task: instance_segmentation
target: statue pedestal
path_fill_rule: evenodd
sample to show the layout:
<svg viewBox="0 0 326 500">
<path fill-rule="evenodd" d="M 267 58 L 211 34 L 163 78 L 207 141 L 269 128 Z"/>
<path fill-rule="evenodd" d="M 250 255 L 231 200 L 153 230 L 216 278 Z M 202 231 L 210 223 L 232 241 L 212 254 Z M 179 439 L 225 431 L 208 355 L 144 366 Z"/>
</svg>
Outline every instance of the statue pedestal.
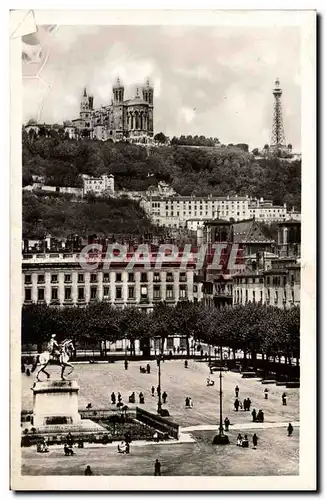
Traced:
<svg viewBox="0 0 326 500">
<path fill-rule="evenodd" d="M 41 427 L 49 425 L 79 425 L 81 420 L 78 410 L 78 395 L 79 387 L 76 381 L 70 380 L 65 381 L 57 380 L 48 380 L 50 381 L 36 382 L 33 387 L 33 423 L 34 427 Z"/>
</svg>

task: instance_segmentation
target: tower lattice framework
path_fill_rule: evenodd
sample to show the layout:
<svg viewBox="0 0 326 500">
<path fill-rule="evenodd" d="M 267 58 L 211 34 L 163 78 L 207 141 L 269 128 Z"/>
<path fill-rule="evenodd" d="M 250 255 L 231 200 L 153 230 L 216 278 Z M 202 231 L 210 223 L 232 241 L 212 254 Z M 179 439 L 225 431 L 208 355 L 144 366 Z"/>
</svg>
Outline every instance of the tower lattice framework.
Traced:
<svg viewBox="0 0 326 500">
<path fill-rule="evenodd" d="M 284 129 L 283 123 L 282 108 L 282 89 L 281 89 L 279 80 L 277 77 L 273 91 L 274 100 L 273 115 L 273 124 L 272 131 L 271 146 L 276 147 L 284 147 L 286 144 Z"/>
</svg>

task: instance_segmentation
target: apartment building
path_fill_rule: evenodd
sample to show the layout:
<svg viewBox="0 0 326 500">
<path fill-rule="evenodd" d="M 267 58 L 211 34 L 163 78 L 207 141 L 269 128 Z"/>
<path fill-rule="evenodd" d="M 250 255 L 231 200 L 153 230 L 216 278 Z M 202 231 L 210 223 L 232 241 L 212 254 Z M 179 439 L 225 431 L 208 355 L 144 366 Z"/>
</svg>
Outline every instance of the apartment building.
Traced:
<svg viewBox="0 0 326 500">
<path fill-rule="evenodd" d="M 114 194 L 114 177 L 111 173 L 110 175 L 103 175 L 99 177 L 92 177 L 87 175 L 83 175 L 83 185 L 84 195 L 87 195 L 89 193 L 93 193 L 98 196 L 108 191 Z"/>
<path fill-rule="evenodd" d="M 180 269 L 180 264 L 162 263 L 161 269 L 154 269 L 146 270 L 142 267 L 134 267 L 126 271 L 126 264 L 113 263 L 107 271 L 101 263 L 95 271 L 88 271 L 82 268 L 77 254 L 24 254 L 22 265 L 22 304 L 44 304 L 56 306 L 84 306 L 94 301 L 106 301 L 119 308 L 131 305 L 151 310 L 156 302 L 165 301 L 173 305 L 182 300 L 197 301 L 201 300 L 201 284 L 196 281 L 196 270 L 190 266 L 185 269 Z"/>
<path fill-rule="evenodd" d="M 233 304 L 240 304 L 244 305 L 250 302 L 259 302 L 265 304 L 283 308 L 289 308 L 296 305 L 300 305 L 300 264 L 293 259 L 277 259 L 273 260 L 271 269 L 255 273 L 251 272 L 247 272 L 233 277 Z"/>
<path fill-rule="evenodd" d="M 286 203 L 282 206 L 274 205 L 271 200 L 258 199 L 254 199 L 247 196 L 221 197 L 217 197 L 209 196 L 204 198 L 192 196 L 146 196 L 141 200 L 140 204 L 150 216 L 155 224 L 162 226 L 175 228 L 186 227 L 192 230 L 196 230 L 204 225 L 206 221 L 212 220 L 220 217 L 226 220 L 240 221 L 255 218 L 258 222 L 271 223 L 285 221 L 288 217 Z M 295 213 L 296 218 L 300 217 Z"/>
</svg>

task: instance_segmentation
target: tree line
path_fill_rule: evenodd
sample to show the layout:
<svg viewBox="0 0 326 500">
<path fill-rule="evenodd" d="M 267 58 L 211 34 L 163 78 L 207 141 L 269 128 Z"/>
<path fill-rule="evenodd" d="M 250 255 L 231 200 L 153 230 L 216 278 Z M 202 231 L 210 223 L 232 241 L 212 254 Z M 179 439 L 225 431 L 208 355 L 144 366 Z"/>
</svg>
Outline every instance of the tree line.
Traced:
<svg viewBox="0 0 326 500">
<path fill-rule="evenodd" d="M 190 338 L 194 338 L 196 342 L 203 342 L 212 346 L 227 347 L 234 351 L 243 350 L 245 359 L 248 355 L 255 360 L 257 353 L 267 357 L 285 356 L 287 363 L 293 358 L 300 358 L 300 308 L 282 309 L 257 303 L 250 303 L 244 306 L 240 305 L 218 309 L 206 307 L 201 303 L 179 302 L 174 308 L 163 302 L 155 305 L 151 313 L 143 312 L 135 307 L 129 307 L 119 310 L 104 302 L 98 302 L 82 308 L 55 308 L 43 305 L 31 305 L 22 307 L 22 344 L 36 344 L 40 347 L 49 340 L 52 333 L 56 333 L 59 341 L 67 337 L 73 338 L 77 346 L 99 346 L 104 342 L 115 342 L 122 339 L 129 339 L 131 354 L 135 349 L 135 340 L 147 339 L 156 337 L 161 339 L 160 345 L 163 353 L 168 336 L 175 334 L 185 337 L 187 342 L 187 354 L 190 355 Z"/>
<path fill-rule="evenodd" d="M 276 158 L 257 159 L 249 153 L 246 144 L 230 145 L 223 147 L 197 148 L 178 145 L 169 146 L 162 143 L 161 147 L 144 147 L 133 144 L 86 140 L 80 141 L 63 139 L 58 136 L 50 137 L 38 137 L 31 140 L 25 132 L 23 136 L 23 185 L 32 184 L 32 175 L 44 176 L 46 185 L 81 187 L 81 174 L 97 176 L 104 174 L 114 174 L 116 190 L 121 189 L 143 191 L 161 181 L 168 182 L 180 195 L 217 196 L 248 195 L 272 200 L 277 204 L 287 203 L 288 207 L 300 210 L 301 190 L 301 161 L 290 162 Z"/>
</svg>

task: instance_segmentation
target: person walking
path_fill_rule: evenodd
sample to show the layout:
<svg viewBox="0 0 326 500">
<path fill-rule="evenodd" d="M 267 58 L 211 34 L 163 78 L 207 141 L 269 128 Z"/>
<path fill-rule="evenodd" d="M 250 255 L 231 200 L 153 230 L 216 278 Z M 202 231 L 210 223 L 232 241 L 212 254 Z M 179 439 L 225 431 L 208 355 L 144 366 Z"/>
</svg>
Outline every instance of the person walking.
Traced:
<svg viewBox="0 0 326 500">
<path fill-rule="evenodd" d="M 250 411 L 251 403 L 252 403 L 249 397 L 247 399 L 247 410 Z"/>
<path fill-rule="evenodd" d="M 85 469 L 84 474 L 85 476 L 89 476 L 93 475 L 93 473 L 90 466 L 88 464 Z"/>
<path fill-rule="evenodd" d="M 287 429 L 288 433 L 289 438 L 292 434 L 293 432 L 293 427 L 291 423 L 290 422 Z"/>
<path fill-rule="evenodd" d="M 283 405 L 287 405 L 287 398 L 286 393 L 283 393 L 282 398 L 282 403 Z"/>
<path fill-rule="evenodd" d="M 161 476 L 161 464 L 158 459 L 156 459 L 154 467 L 154 476 Z"/>
<path fill-rule="evenodd" d="M 238 384 L 235 388 L 235 395 L 237 399 L 239 395 L 239 389 Z"/>
<path fill-rule="evenodd" d="M 265 388 L 264 392 L 264 396 L 267 401 L 268 398 L 268 392 L 269 392 L 267 388 Z"/>
<path fill-rule="evenodd" d="M 257 414 L 256 409 L 254 408 L 251 414 L 252 414 L 253 423 L 254 422 L 256 422 Z"/>
<path fill-rule="evenodd" d="M 236 399 L 234 403 L 235 412 L 236 411 L 238 411 L 240 403 L 238 399 Z"/>
<path fill-rule="evenodd" d="M 224 421 L 225 431 L 228 431 L 229 429 L 230 423 L 230 421 L 227 416 Z"/>
<path fill-rule="evenodd" d="M 167 394 L 165 390 L 162 395 L 163 404 L 166 404 L 167 396 Z"/>
<path fill-rule="evenodd" d="M 153 386 L 151 388 L 151 392 L 153 398 L 155 395 L 155 387 Z"/>
<path fill-rule="evenodd" d="M 257 438 L 256 432 L 253 436 L 252 440 L 253 442 L 253 448 L 256 449 L 258 441 L 258 436 Z"/>
</svg>

